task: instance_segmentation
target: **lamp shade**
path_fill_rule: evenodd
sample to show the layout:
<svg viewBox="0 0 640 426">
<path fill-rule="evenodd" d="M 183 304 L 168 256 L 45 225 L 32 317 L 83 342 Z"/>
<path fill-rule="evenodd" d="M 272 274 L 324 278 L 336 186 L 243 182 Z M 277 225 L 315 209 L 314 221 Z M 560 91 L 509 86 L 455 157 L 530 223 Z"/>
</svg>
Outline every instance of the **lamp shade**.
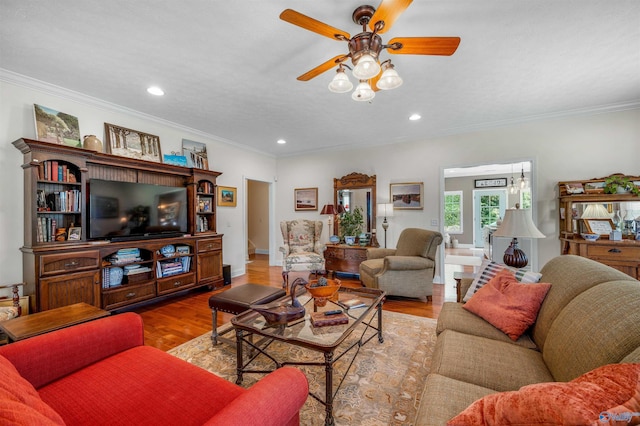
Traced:
<svg viewBox="0 0 640 426">
<path fill-rule="evenodd" d="M 381 68 L 375 58 L 371 54 L 367 53 L 362 55 L 359 59 L 353 70 L 353 76 L 361 80 L 366 80 L 370 79 L 374 77 L 380 73 Z"/>
<path fill-rule="evenodd" d="M 328 86 L 330 91 L 336 93 L 345 93 L 351 91 L 353 85 L 348 78 L 342 67 L 337 70 L 337 73 L 332 80 Z"/>
<path fill-rule="evenodd" d="M 516 209 L 506 209 L 504 217 L 500 226 L 493 234 L 493 236 L 502 237 L 507 237 L 540 238 L 546 237 L 537 228 L 533 222 L 530 210 L 520 209 L 514 208 Z"/>
<path fill-rule="evenodd" d="M 581 219 L 595 219 L 602 218 L 609 219 L 613 217 L 602 204 L 588 204 L 585 209 L 582 215 L 581 214 Z"/>
<path fill-rule="evenodd" d="M 390 63 L 383 65 L 383 71 L 382 75 L 376 84 L 377 87 L 382 90 L 389 90 L 394 89 L 402 85 L 403 81 L 400 77 L 397 72 Z"/>
<path fill-rule="evenodd" d="M 378 204 L 377 216 L 382 217 L 392 217 L 393 215 L 393 204 L 391 203 L 381 203 L 383 204 Z"/>
<path fill-rule="evenodd" d="M 358 101 L 369 101 L 375 97 L 375 92 L 371 88 L 369 84 L 366 80 L 361 80 L 360 82 L 352 94 L 352 99 Z"/>
</svg>

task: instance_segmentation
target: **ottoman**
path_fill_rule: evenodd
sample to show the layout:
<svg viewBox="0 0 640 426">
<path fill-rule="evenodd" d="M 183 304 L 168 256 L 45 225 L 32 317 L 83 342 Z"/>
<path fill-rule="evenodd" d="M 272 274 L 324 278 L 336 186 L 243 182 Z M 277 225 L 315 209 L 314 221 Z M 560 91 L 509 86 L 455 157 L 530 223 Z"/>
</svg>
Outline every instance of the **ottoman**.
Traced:
<svg viewBox="0 0 640 426">
<path fill-rule="evenodd" d="M 211 338 L 214 345 L 218 345 L 218 340 L 231 344 L 235 346 L 235 343 L 219 335 L 217 331 L 217 315 L 218 311 L 230 313 L 237 315 L 249 309 L 249 306 L 253 304 L 265 304 L 286 295 L 286 292 L 282 289 L 256 284 L 249 283 L 234 287 L 214 295 L 209 298 L 209 306 L 212 310 L 213 329 Z M 233 330 L 230 327 L 228 331 Z"/>
</svg>

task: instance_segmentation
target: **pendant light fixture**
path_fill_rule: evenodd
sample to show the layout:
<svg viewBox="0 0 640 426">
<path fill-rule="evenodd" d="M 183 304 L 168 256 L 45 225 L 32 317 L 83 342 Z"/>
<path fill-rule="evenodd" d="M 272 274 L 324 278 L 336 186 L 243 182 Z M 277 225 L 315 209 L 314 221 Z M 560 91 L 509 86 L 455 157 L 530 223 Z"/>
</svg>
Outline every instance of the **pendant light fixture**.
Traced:
<svg viewBox="0 0 640 426">
<path fill-rule="evenodd" d="M 529 180 L 525 177 L 523 169 L 523 164 L 521 164 L 521 175 L 518 179 L 518 185 L 520 189 L 521 190 L 525 190 L 529 188 Z"/>
<path fill-rule="evenodd" d="M 514 195 L 518 193 L 519 189 L 516 185 L 514 181 L 513 170 L 513 164 L 511 165 L 512 171 L 509 188 L 509 194 Z"/>
</svg>

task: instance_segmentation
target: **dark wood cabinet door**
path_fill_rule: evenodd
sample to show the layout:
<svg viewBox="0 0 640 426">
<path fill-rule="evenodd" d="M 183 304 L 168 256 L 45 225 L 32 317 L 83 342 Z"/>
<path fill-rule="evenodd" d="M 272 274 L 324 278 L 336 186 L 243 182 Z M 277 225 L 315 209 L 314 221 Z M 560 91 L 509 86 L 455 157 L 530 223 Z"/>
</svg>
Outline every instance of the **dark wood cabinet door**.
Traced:
<svg viewBox="0 0 640 426">
<path fill-rule="evenodd" d="M 38 310 L 42 311 L 82 302 L 98 307 L 100 307 L 100 287 L 99 270 L 93 270 L 68 274 L 40 279 L 38 298 Z"/>
</svg>

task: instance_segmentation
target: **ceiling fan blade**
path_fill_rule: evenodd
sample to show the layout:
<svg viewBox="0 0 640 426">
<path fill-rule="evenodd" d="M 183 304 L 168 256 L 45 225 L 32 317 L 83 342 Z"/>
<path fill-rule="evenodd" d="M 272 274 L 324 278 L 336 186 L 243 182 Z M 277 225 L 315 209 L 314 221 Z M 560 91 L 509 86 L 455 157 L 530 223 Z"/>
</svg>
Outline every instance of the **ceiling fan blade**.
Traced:
<svg viewBox="0 0 640 426">
<path fill-rule="evenodd" d="M 297 80 L 303 81 L 307 81 L 315 77 L 336 66 L 347 58 L 347 55 L 338 55 L 331 59 L 318 66 L 303 74 L 298 77 L 297 76 Z"/>
<path fill-rule="evenodd" d="M 281 19 L 292 24 L 308 30 L 335 40 L 341 40 L 335 35 L 339 35 L 344 37 L 348 40 L 350 37 L 349 33 L 330 26 L 324 23 L 309 17 L 291 9 L 285 9 L 280 15 L 280 19 Z"/>
<path fill-rule="evenodd" d="M 428 55 L 436 55 L 451 56 L 456 50 L 460 42 L 460 37 L 400 37 L 389 40 L 389 47 L 396 43 L 402 44 L 402 47 L 397 49 L 389 48 L 386 50 L 391 54 L 405 54 Z"/>
<path fill-rule="evenodd" d="M 384 27 L 377 32 L 381 34 L 389 30 L 399 15 L 403 13 L 412 2 L 412 0 L 383 0 L 369 21 L 369 26 L 372 31 L 375 29 L 376 22 L 380 21 L 384 21 Z"/>
</svg>

